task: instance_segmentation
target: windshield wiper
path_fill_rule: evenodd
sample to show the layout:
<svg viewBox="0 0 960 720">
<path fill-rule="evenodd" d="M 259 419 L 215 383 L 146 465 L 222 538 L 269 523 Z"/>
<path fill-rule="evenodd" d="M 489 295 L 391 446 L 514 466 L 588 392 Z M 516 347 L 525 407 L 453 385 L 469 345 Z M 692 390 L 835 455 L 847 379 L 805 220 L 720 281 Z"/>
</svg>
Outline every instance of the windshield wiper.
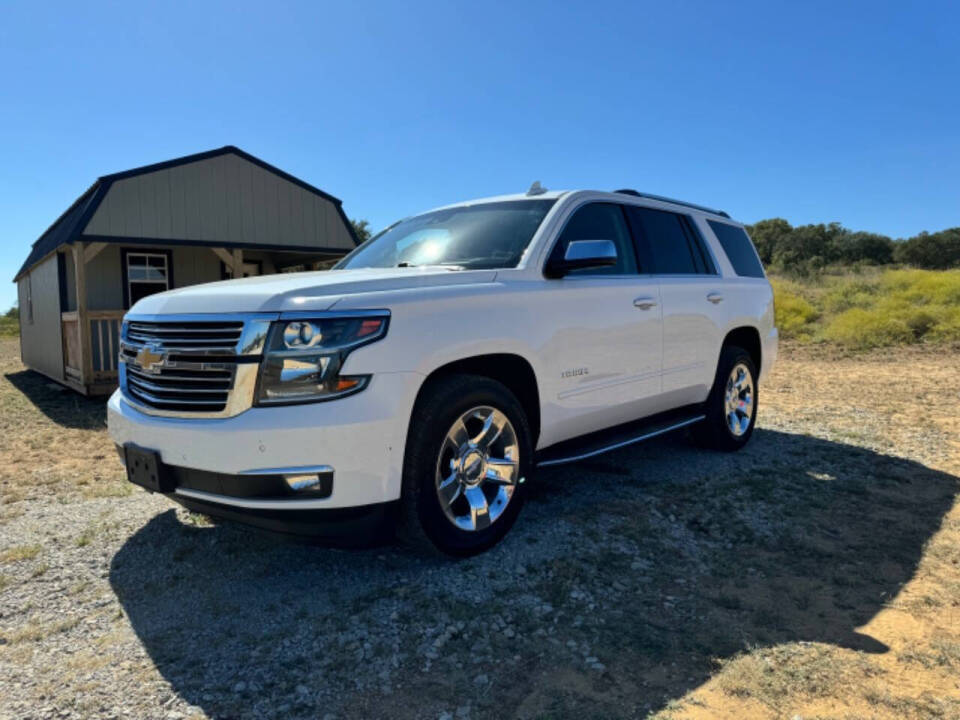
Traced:
<svg viewBox="0 0 960 720">
<path fill-rule="evenodd" d="M 424 264 L 418 264 L 405 261 L 400 261 L 395 267 L 401 268 L 432 267 L 442 268 L 452 270 L 463 270 L 466 268 L 462 265 L 441 263 L 433 264 L 428 263 Z"/>
</svg>

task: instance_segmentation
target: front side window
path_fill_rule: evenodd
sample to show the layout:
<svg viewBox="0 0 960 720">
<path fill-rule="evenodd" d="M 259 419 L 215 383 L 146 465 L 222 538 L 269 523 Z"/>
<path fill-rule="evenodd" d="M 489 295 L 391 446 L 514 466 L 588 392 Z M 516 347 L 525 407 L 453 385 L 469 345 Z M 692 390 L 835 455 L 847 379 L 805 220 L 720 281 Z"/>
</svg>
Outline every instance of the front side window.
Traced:
<svg viewBox="0 0 960 720">
<path fill-rule="evenodd" d="M 126 255 L 126 264 L 129 306 L 133 305 L 141 299 L 149 295 L 169 289 L 169 269 L 168 256 L 163 253 L 143 253 L 131 252 Z"/>
<path fill-rule="evenodd" d="M 454 207 L 431 212 L 400 221 L 366 242 L 341 260 L 333 269 L 379 268 L 429 266 L 446 266 L 465 269 L 495 269 L 516 267 L 538 228 L 555 200 L 541 199 L 482 203 Z"/>
<path fill-rule="evenodd" d="M 622 206 L 610 203 L 590 203 L 577 209 L 564 228 L 548 262 L 562 259 L 570 242 L 578 240 L 610 240 L 616 245 L 618 256 L 617 264 L 609 267 L 587 268 L 571 271 L 569 275 L 614 275 L 637 274 L 638 268 L 636 256 L 632 246 L 631 237 L 624 218 Z"/>
<path fill-rule="evenodd" d="M 682 216 L 675 213 L 630 205 L 628 212 L 635 235 L 643 253 L 651 256 L 654 273 L 664 275 L 687 274 L 699 274 L 705 271 L 705 260 L 691 244 L 688 235 L 689 231 Z"/>
</svg>

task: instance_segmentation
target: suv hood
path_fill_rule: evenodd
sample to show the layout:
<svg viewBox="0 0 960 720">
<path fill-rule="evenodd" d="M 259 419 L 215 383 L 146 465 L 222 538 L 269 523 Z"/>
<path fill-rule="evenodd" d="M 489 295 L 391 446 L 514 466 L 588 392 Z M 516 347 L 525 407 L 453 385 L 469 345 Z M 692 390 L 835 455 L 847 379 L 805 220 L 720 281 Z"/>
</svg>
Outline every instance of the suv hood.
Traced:
<svg viewBox="0 0 960 720">
<path fill-rule="evenodd" d="M 345 295 L 387 291 L 491 282 L 496 278 L 496 270 L 476 270 L 468 271 L 426 267 L 422 268 L 393 268 L 319 271 L 271 275 L 202 284 L 151 295 L 135 304 L 129 312 L 137 314 L 177 314 L 251 312 L 326 311 Z"/>
</svg>

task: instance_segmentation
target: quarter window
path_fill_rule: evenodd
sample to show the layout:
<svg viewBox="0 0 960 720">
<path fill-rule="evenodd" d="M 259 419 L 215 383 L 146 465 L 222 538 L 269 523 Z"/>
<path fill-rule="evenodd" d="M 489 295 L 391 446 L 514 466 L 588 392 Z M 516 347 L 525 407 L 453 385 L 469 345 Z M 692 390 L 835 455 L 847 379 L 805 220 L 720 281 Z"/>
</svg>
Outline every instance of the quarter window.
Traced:
<svg viewBox="0 0 960 720">
<path fill-rule="evenodd" d="M 152 294 L 166 290 L 170 288 L 169 275 L 169 260 L 166 253 L 141 253 L 131 252 L 126 254 L 126 264 L 129 306 L 133 305 L 141 299 Z"/>
<path fill-rule="evenodd" d="M 738 276 L 764 278 L 764 271 L 753 245 L 749 237 L 743 228 L 725 223 L 708 220 L 709 224 Z"/>
<path fill-rule="evenodd" d="M 636 257 L 621 206 L 610 203 L 591 203 L 577 209 L 566 225 L 552 253 L 551 260 L 562 259 L 570 242 L 577 240 L 610 240 L 615 244 L 618 255 L 617 264 L 609 267 L 589 268 L 573 271 L 570 275 L 614 275 L 637 274 L 638 270 Z"/>
</svg>

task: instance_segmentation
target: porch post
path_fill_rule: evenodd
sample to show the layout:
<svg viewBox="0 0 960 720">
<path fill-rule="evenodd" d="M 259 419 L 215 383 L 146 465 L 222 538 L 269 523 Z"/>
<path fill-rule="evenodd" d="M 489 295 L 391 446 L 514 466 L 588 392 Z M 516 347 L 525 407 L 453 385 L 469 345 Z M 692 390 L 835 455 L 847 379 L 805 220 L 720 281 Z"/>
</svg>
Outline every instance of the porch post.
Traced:
<svg viewBox="0 0 960 720">
<path fill-rule="evenodd" d="M 235 248 L 232 250 L 233 264 L 233 278 L 238 278 L 242 277 L 243 251 L 241 248 Z"/>
<path fill-rule="evenodd" d="M 87 312 L 87 295 L 86 288 L 84 243 L 78 241 L 73 244 L 73 250 L 75 277 L 75 284 L 77 296 L 77 315 L 80 352 L 80 381 L 84 388 L 85 395 L 93 378 L 91 337 L 89 320 Z"/>
</svg>

